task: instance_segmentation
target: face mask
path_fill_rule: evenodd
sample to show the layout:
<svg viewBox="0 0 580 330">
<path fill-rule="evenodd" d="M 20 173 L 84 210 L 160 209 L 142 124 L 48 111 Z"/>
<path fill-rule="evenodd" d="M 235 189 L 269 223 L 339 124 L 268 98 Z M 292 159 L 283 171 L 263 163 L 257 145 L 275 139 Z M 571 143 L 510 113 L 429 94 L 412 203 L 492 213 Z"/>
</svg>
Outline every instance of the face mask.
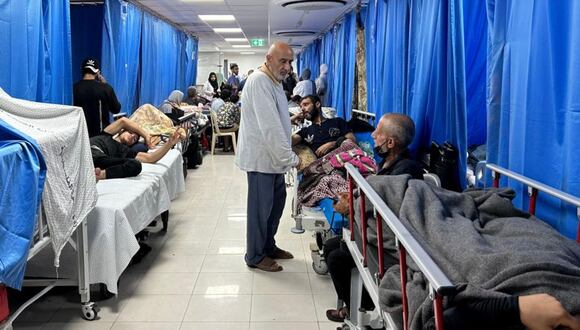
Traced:
<svg viewBox="0 0 580 330">
<path fill-rule="evenodd" d="M 374 154 L 377 155 L 382 158 L 386 158 L 388 156 L 389 152 L 389 150 L 385 151 L 382 151 L 381 147 L 387 143 L 388 142 L 386 142 L 381 145 L 377 146 L 374 147 Z"/>
</svg>

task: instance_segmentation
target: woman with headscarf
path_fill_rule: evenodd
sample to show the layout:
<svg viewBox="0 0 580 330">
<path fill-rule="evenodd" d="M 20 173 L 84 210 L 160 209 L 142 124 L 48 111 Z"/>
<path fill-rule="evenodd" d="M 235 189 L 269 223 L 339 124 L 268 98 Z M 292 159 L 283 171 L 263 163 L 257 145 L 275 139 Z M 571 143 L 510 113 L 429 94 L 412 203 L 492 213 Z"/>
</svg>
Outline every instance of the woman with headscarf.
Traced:
<svg viewBox="0 0 580 330">
<path fill-rule="evenodd" d="M 208 77 L 208 81 L 205 82 L 203 89 L 203 97 L 210 101 L 214 98 L 218 92 L 219 89 L 217 80 L 217 76 L 215 72 L 211 72 Z"/>
<path fill-rule="evenodd" d="M 320 69 L 320 74 L 318 78 L 317 78 L 315 82 L 316 86 L 316 93 L 319 97 L 321 101 L 321 105 L 324 106 L 326 105 L 325 99 L 326 101 L 327 87 L 327 78 L 328 66 L 325 64 L 321 64 Z"/>
<path fill-rule="evenodd" d="M 311 70 L 307 68 L 303 70 L 300 80 L 296 86 L 293 91 L 293 95 L 299 95 L 302 97 L 308 96 L 309 95 L 313 95 L 315 91 L 315 84 L 311 79 L 310 81 L 311 74 Z"/>
<path fill-rule="evenodd" d="M 175 91 L 172 91 L 167 99 L 163 101 L 163 103 L 159 106 L 159 110 L 166 114 L 170 114 L 174 112 L 174 109 L 179 109 L 180 106 L 184 96 L 183 92 L 182 92 L 178 90 L 173 90 Z"/>
</svg>

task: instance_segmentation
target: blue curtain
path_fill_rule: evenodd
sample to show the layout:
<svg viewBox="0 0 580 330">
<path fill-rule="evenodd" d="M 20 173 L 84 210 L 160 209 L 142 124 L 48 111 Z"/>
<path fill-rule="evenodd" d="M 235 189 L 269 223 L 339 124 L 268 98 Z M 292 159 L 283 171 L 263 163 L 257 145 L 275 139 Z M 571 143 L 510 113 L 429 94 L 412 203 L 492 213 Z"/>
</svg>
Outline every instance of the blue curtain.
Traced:
<svg viewBox="0 0 580 330">
<path fill-rule="evenodd" d="M 300 54 L 296 71 L 299 78 L 306 67 L 307 68 L 310 69 L 312 74 L 310 78 L 314 80 L 319 74 L 320 58 L 319 56 L 320 40 L 317 39 L 311 44 L 303 50 Z"/>
<path fill-rule="evenodd" d="M 142 28 L 141 61 L 139 104 L 149 103 L 157 106 L 168 97 L 170 92 L 175 89 L 180 87 L 181 81 L 179 77 L 180 66 L 184 64 L 179 63 L 181 44 L 179 34 L 172 26 L 147 13 L 144 12 Z"/>
<path fill-rule="evenodd" d="M 198 40 L 191 36 L 188 36 L 186 44 L 186 55 L 185 62 L 186 67 L 185 80 L 186 86 L 196 85 L 197 73 L 198 46 Z"/>
<path fill-rule="evenodd" d="M 334 46 L 335 50 L 332 65 L 331 95 L 329 102 L 337 111 L 337 115 L 346 119 L 350 119 L 355 79 L 354 74 L 357 38 L 356 40 L 356 13 L 352 12 L 347 15 L 344 23 L 335 28 L 334 39 Z"/>
<path fill-rule="evenodd" d="M 331 96 L 333 88 L 332 87 L 332 82 L 334 77 L 332 67 L 333 60 L 332 59 L 335 51 L 334 46 L 334 36 L 333 31 L 330 31 L 324 35 L 320 49 L 321 54 L 320 65 L 325 64 L 328 66 L 327 81 L 327 90 L 326 95 Z M 329 101 L 331 100 L 328 100 L 327 105 Z"/>
<path fill-rule="evenodd" d="M 102 31 L 102 61 L 101 65 L 102 71 L 109 84 L 113 87 L 118 98 L 122 106 L 122 111 L 126 112 L 130 115 L 138 105 L 136 92 L 140 61 L 139 53 L 141 45 L 141 27 L 143 18 L 143 14 L 140 9 L 124 1 L 116 0 L 107 0 L 104 6 L 104 21 Z"/>
<path fill-rule="evenodd" d="M 486 5 L 484 0 L 464 0 L 465 59 L 467 126 L 467 139 L 468 145 L 476 145 L 485 144 L 487 131 L 486 79 L 487 75 L 487 40 L 488 36 L 487 29 Z"/>
<path fill-rule="evenodd" d="M 524 1 L 487 0 L 487 6 L 490 41 L 488 51 L 488 160 L 514 171 L 576 196 L 580 196 L 580 154 L 577 149 L 580 144 L 580 50 L 580 1 L 552 1 L 546 0 Z M 577 219 L 574 208 L 540 193 L 537 215 L 571 238 L 576 236 Z M 517 205 L 527 209 L 527 193 L 520 185 L 510 182 L 518 193 Z"/>
<path fill-rule="evenodd" d="M 391 1 L 371 0 L 366 10 L 367 70 L 368 110 L 380 116 L 386 113 L 394 112 L 405 113 L 413 119 L 416 125 L 416 136 L 411 148 L 414 152 L 421 152 L 427 149 L 432 140 L 441 143 L 449 141 L 459 149 L 459 175 L 463 188 L 465 184 L 466 152 L 467 135 L 466 130 L 466 102 L 463 15 L 463 0 L 397 0 Z"/>
<path fill-rule="evenodd" d="M 71 22 L 72 66 L 73 82 L 82 78 L 81 64 L 84 59 L 88 57 L 96 58 L 102 62 L 101 52 L 102 48 L 102 34 L 104 17 L 103 14 L 104 5 L 90 5 L 71 5 Z M 104 76 L 108 79 L 107 75 Z"/>
<path fill-rule="evenodd" d="M 44 102 L 71 104 L 72 100 L 72 88 L 70 18 L 68 0 L 31 0 L 29 1 L 0 1 L 0 58 L 0 86 L 13 97 Z"/>
</svg>

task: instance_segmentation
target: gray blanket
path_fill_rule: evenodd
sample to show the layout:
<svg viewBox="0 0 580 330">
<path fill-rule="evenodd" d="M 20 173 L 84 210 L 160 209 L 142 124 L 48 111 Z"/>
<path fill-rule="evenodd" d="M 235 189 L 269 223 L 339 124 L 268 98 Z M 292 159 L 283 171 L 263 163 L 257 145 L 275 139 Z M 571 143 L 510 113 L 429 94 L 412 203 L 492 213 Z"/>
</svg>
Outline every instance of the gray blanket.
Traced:
<svg viewBox="0 0 580 330">
<path fill-rule="evenodd" d="M 397 176 L 371 176 L 368 181 L 400 220 L 457 287 L 457 294 L 444 301 L 445 306 L 477 299 L 538 293 L 548 293 L 561 301 L 564 307 L 574 315 L 580 315 L 580 244 L 564 237 L 542 221 L 515 208 L 511 201 L 516 193 L 509 189 L 475 190 L 462 193 L 457 193 L 438 188 L 419 180 L 412 180 L 409 175 Z M 408 292 L 411 329 L 422 329 L 433 322 L 433 312 L 432 301 L 428 298 L 427 281 L 409 257 L 408 264 Z M 380 284 L 379 295 L 381 307 L 390 313 L 402 313 L 399 265 L 391 265 Z M 397 257 L 393 233 L 387 228 L 383 229 L 383 247 L 388 254 Z M 370 243 L 376 245 L 376 230 L 371 207 L 367 200 L 367 214 L 370 220 L 367 233 Z M 358 223 L 361 214 L 357 211 L 355 217 Z"/>
</svg>

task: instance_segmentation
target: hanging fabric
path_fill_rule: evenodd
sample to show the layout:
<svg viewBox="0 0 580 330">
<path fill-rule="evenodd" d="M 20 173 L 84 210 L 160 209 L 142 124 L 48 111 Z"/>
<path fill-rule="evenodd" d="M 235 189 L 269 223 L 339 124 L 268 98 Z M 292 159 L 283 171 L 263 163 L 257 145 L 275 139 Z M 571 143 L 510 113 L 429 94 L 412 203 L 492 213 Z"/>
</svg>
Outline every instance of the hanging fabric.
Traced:
<svg viewBox="0 0 580 330">
<path fill-rule="evenodd" d="M 488 161 L 576 196 L 580 196 L 580 154 L 577 149 L 580 144 L 580 59 L 580 20 L 580 3 L 576 1 L 521 1 L 488 0 L 487 5 L 490 40 L 488 51 L 488 146 Z M 575 238 L 577 223 L 576 210 L 571 206 L 540 193 L 537 206 L 537 217 L 544 219 L 562 233 L 571 238 Z M 527 190 L 517 183 L 509 182 L 510 186 L 517 190 L 516 204 L 527 209 Z"/>
</svg>

